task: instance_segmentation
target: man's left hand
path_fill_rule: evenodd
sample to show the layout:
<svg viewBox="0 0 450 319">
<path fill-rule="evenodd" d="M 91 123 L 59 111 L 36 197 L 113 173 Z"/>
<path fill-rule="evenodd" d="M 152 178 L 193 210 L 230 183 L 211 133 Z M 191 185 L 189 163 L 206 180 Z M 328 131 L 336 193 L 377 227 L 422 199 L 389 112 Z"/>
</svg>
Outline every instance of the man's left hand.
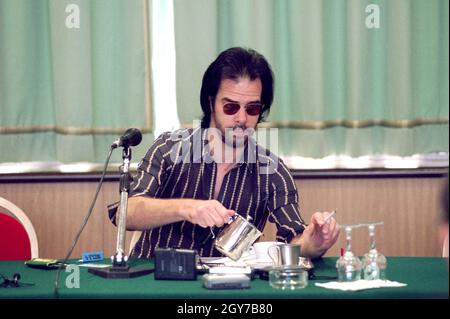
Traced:
<svg viewBox="0 0 450 319">
<path fill-rule="evenodd" d="M 326 212 L 317 212 L 312 215 L 310 224 L 305 229 L 300 239 L 301 245 L 302 255 L 310 258 L 314 258 L 322 256 L 337 240 L 338 238 L 340 228 L 336 220 L 332 217 L 327 220 L 325 219 L 332 213 Z"/>
</svg>

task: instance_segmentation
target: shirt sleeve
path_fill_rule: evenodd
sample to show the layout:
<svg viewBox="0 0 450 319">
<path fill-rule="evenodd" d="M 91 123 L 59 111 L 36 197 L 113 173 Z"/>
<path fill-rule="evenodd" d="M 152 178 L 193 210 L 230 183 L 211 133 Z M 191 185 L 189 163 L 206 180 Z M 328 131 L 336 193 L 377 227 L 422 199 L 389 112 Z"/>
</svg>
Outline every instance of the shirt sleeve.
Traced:
<svg viewBox="0 0 450 319">
<path fill-rule="evenodd" d="M 276 170 L 268 177 L 270 182 L 269 193 L 267 205 L 267 208 L 270 213 L 269 217 L 269 221 L 275 223 L 277 228 L 276 240 L 279 241 L 290 242 L 296 235 L 303 233 L 306 226 L 300 214 L 298 203 L 298 193 L 296 185 L 291 174 L 285 164 L 279 158 L 279 164 Z"/>
<path fill-rule="evenodd" d="M 164 154 L 170 154 L 170 134 L 164 133 L 155 141 L 138 165 L 137 171 L 130 186 L 130 197 L 137 196 L 157 197 L 162 185 L 164 185 L 166 178 L 166 171 L 170 164 L 170 156 L 164 156 Z M 116 216 L 119 205 L 119 203 L 117 202 L 112 204 L 108 205 L 108 214 L 109 218 L 114 225 L 116 225 Z"/>
<path fill-rule="evenodd" d="M 157 197 L 159 189 L 165 183 L 166 177 L 166 171 L 170 164 L 170 156 L 164 156 L 170 149 L 168 134 L 163 134 L 155 141 L 141 161 L 138 166 L 136 175 L 134 177 L 130 187 L 130 196 L 140 196 Z"/>
</svg>

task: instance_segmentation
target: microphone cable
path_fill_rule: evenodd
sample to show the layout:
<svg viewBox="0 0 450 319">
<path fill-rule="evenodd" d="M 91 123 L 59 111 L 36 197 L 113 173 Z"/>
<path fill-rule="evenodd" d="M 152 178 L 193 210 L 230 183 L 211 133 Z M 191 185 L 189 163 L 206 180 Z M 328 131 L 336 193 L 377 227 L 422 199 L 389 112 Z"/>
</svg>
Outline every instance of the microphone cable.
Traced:
<svg viewBox="0 0 450 319">
<path fill-rule="evenodd" d="M 54 287 L 54 298 L 59 298 L 58 290 L 58 286 L 59 276 L 62 269 L 65 265 L 67 261 L 70 257 L 78 241 L 80 236 L 86 225 L 91 215 L 102 185 L 111 156 L 114 149 L 115 148 L 111 147 L 109 153 L 105 162 L 101 177 L 99 183 L 97 187 L 96 192 L 90 207 L 81 227 L 79 231 L 76 236 L 71 248 L 65 258 L 60 264 L 57 271 L 55 276 Z"/>
</svg>

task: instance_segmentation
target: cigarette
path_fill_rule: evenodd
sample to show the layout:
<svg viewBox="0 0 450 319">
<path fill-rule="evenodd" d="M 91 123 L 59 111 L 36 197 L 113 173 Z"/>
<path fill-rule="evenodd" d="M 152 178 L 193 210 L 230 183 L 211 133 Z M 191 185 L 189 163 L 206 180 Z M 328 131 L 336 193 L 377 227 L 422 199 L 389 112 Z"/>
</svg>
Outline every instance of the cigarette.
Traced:
<svg viewBox="0 0 450 319">
<path fill-rule="evenodd" d="M 333 210 L 330 215 L 329 215 L 325 218 L 324 223 L 328 222 L 328 220 L 329 220 L 336 214 L 336 210 Z"/>
</svg>

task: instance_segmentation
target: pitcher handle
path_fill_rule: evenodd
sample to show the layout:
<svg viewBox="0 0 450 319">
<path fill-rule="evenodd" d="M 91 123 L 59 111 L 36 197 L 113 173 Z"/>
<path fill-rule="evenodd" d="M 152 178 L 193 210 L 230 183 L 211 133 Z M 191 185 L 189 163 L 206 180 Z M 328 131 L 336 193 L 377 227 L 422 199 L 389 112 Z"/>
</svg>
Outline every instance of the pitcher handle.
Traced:
<svg viewBox="0 0 450 319">
<path fill-rule="evenodd" d="M 235 220 L 237 217 L 238 219 L 238 215 L 237 213 L 234 215 L 229 217 L 227 223 L 228 224 L 229 224 Z"/>
</svg>

